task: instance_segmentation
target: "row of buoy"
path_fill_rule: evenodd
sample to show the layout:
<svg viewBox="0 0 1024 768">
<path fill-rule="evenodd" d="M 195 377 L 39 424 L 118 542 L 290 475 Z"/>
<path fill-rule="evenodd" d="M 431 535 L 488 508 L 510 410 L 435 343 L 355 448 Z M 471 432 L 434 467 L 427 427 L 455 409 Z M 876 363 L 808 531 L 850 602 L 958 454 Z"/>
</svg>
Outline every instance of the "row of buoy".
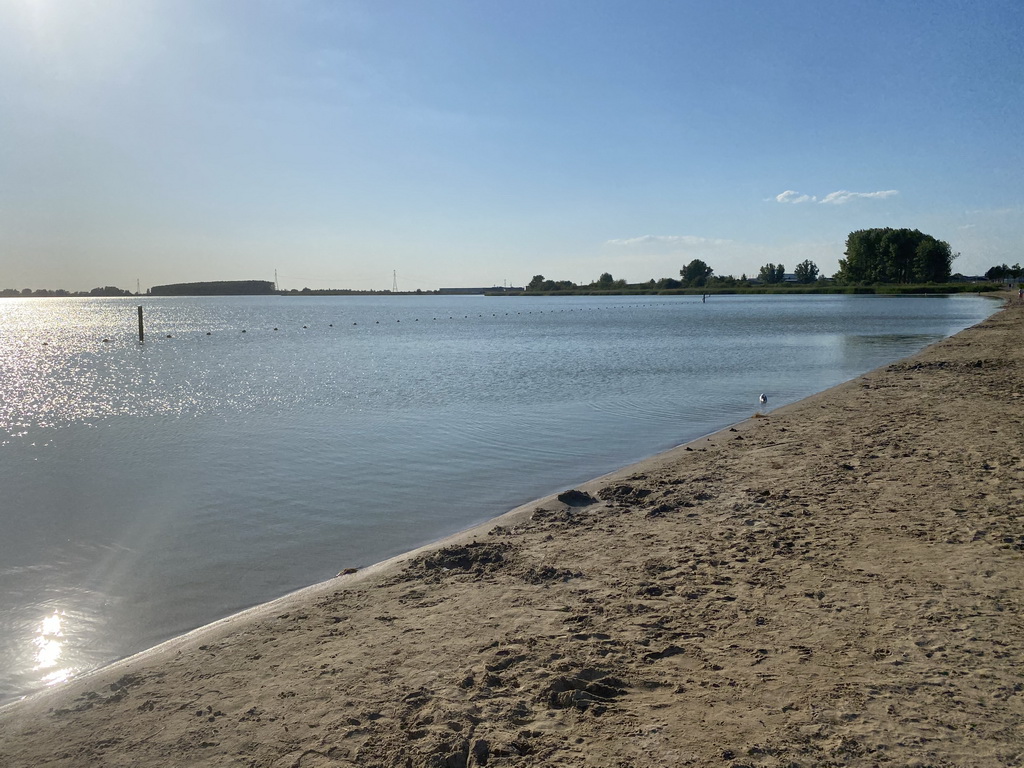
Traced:
<svg viewBox="0 0 1024 768">
<path fill-rule="evenodd" d="M 595 311 L 601 309 L 646 308 L 653 306 L 649 304 L 639 304 L 635 305 L 621 305 L 613 307 L 587 307 L 552 310 L 538 310 L 536 314 L 571 312 L 576 311 Z M 112 338 L 102 338 L 102 343 L 113 343 Z M 167 334 L 163 337 L 169 339 L 174 338 L 173 334 Z M 525 312 L 519 311 L 514 314 L 522 316 Z M 499 317 L 498 313 L 491 313 L 491 317 Z M 526 311 L 525 314 L 532 315 L 535 311 Z M 458 319 L 453 315 L 448 317 L 449 320 Z M 503 316 L 511 316 L 511 312 L 505 312 Z M 207 331 L 206 336 L 212 336 L 213 332 Z M 48 342 L 43 341 L 41 346 L 48 346 Z M 476 315 L 481 319 L 485 315 L 481 313 Z M 470 315 L 466 314 L 462 319 L 469 319 Z M 352 322 L 352 326 L 358 326 L 359 322 Z M 248 329 L 241 329 L 240 333 L 246 333 Z M 437 321 L 439 317 L 432 317 L 432 321 Z M 419 322 L 421 318 L 414 318 L 414 322 Z M 329 323 L 327 327 L 334 327 L 334 323 Z M 302 329 L 308 329 L 309 325 L 303 325 Z M 273 327 L 273 331 L 279 331 L 279 327 Z M 396 319 L 396 323 L 400 323 L 402 319 Z M 379 319 L 373 324 L 380 324 Z"/>
</svg>

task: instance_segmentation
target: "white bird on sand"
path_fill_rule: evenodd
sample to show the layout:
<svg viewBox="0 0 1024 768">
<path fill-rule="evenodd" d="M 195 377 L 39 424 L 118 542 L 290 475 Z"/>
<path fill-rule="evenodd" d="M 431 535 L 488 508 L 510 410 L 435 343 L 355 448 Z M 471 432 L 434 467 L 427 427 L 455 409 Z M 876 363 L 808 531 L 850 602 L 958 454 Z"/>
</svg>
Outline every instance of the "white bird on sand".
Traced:
<svg viewBox="0 0 1024 768">
<path fill-rule="evenodd" d="M 761 393 L 759 397 L 759 401 L 761 405 L 765 405 L 767 403 L 768 399 L 766 395 L 767 394 Z"/>
</svg>

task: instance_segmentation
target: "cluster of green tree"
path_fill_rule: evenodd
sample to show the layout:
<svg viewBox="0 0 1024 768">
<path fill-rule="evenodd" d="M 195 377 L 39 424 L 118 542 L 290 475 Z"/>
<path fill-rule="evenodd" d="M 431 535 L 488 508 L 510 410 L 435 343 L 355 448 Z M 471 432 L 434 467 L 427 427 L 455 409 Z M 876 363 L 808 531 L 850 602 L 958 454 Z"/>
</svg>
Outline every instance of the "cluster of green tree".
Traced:
<svg viewBox="0 0 1024 768">
<path fill-rule="evenodd" d="M 785 268 L 783 264 L 768 263 L 760 268 L 759 275 L 760 281 L 769 284 L 778 284 L 784 282 L 785 276 Z"/>
<path fill-rule="evenodd" d="M 750 284 L 745 275 L 740 278 L 729 275 L 720 276 L 716 275 L 710 275 L 702 280 L 688 281 L 684 278 L 679 279 L 671 278 L 662 278 L 658 280 L 651 280 L 646 286 L 662 290 L 693 289 L 702 289 L 713 290 L 743 287 Z"/>
<path fill-rule="evenodd" d="M 86 297 L 90 296 L 97 297 L 128 296 L 135 295 L 130 291 L 111 286 L 93 288 L 86 292 L 72 292 L 62 289 L 51 290 L 47 289 L 32 289 L 26 288 L 21 290 L 8 288 L 0 291 L 0 297 Z"/>
<path fill-rule="evenodd" d="M 788 281 L 804 285 L 815 283 L 819 278 L 819 268 L 812 260 L 804 260 L 795 267 L 792 279 Z M 781 264 L 767 263 L 760 268 L 758 279 L 763 283 L 770 285 L 775 285 L 787 282 L 785 265 Z"/>
<path fill-rule="evenodd" d="M 990 280 L 997 281 L 1001 281 L 1011 279 L 1019 280 L 1024 277 L 1024 270 L 1019 262 L 1011 267 L 1004 263 L 1001 265 L 994 266 L 985 272 L 985 277 Z"/>
<path fill-rule="evenodd" d="M 627 282 L 622 279 L 616 280 L 611 273 L 605 272 L 599 277 L 597 281 L 590 286 L 598 290 L 620 290 L 627 287 Z"/>
<path fill-rule="evenodd" d="M 884 284 L 943 283 L 950 279 L 952 262 L 960 254 L 953 254 L 948 243 L 916 230 L 884 228 L 857 230 L 847 237 L 845 258 L 839 261 L 840 269 L 836 276 L 837 281 L 848 284 Z"/>
<path fill-rule="evenodd" d="M 707 286 L 708 282 L 712 277 L 714 272 L 713 268 L 700 259 L 695 259 L 680 270 L 680 277 L 683 287 L 703 287 Z"/>
<path fill-rule="evenodd" d="M 758 281 L 767 284 L 778 284 L 785 281 L 785 265 L 769 263 L 761 267 L 757 281 L 750 280 L 745 273 L 738 278 L 731 275 L 714 275 L 714 269 L 701 259 L 694 259 L 679 271 L 680 279 L 670 278 L 652 279 L 647 283 L 629 284 L 623 279 L 616 280 L 611 273 L 605 272 L 595 281 L 582 287 L 570 281 L 555 281 L 547 279 L 542 275 L 535 275 L 526 288 L 526 292 L 580 291 L 616 291 L 627 290 L 638 291 L 656 289 L 660 290 L 701 289 L 716 290 L 749 287 Z M 808 284 L 813 283 L 819 279 L 819 269 L 813 261 L 806 260 L 796 267 L 795 277 L 797 283 Z"/>
<path fill-rule="evenodd" d="M 746 275 L 739 279 L 729 275 L 718 276 L 714 274 L 714 269 L 701 259 L 694 259 L 680 270 L 678 280 L 673 278 L 663 278 L 657 281 L 652 280 L 651 284 L 655 287 L 662 289 L 694 289 L 731 288 L 746 282 Z"/>
<path fill-rule="evenodd" d="M 820 271 L 817 265 L 811 260 L 806 260 L 796 265 L 794 270 L 794 274 L 797 282 L 803 284 L 810 284 L 816 282 L 819 278 Z"/>
<path fill-rule="evenodd" d="M 546 279 L 543 275 L 535 275 L 526 287 L 526 292 L 544 292 L 574 290 L 580 288 L 576 284 L 570 281 L 555 281 Z"/>
</svg>

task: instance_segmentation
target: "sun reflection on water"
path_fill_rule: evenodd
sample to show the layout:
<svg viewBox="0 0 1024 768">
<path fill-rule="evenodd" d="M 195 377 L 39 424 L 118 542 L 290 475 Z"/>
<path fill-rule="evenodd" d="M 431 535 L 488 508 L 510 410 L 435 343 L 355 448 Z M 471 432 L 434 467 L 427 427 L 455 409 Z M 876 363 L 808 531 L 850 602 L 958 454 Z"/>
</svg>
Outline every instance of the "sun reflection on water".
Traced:
<svg viewBox="0 0 1024 768">
<path fill-rule="evenodd" d="M 44 618 L 40 625 L 38 633 L 33 642 L 36 647 L 35 658 L 37 671 L 50 670 L 40 678 L 45 685 L 52 685 L 64 682 L 71 678 L 75 671 L 73 667 L 60 667 L 61 660 L 64 650 L 64 629 L 65 611 L 55 610 L 53 614 Z"/>
</svg>

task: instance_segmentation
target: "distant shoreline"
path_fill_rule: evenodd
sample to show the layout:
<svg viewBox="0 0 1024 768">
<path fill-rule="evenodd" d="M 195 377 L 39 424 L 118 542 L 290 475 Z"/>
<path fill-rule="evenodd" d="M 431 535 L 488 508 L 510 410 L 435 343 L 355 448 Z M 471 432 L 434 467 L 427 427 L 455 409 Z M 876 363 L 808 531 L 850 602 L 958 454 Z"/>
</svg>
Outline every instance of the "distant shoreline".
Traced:
<svg viewBox="0 0 1024 768">
<path fill-rule="evenodd" d="M 10 291 L 0 292 L 0 298 L 130 298 L 141 299 L 178 297 L 271 296 L 298 297 L 321 296 L 467 296 L 475 295 L 519 297 L 542 296 L 700 296 L 733 295 L 816 295 L 839 294 L 874 295 L 934 295 L 968 293 L 993 293 L 1006 290 L 1002 284 L 987 282 L 967 282 L 942 284 L 819 285 L 758 286 L 702 289 L 696 288 L 662 289 L 637 287 L 604 291 L 586 288 L 555 291 L 526 291 L 518 289 L 443 289 L 428 291 L 411 291 L 332 289 L 279 290 L 260 293 L 207 293 L 163 294 L 119 292 L 99 293 L 40 290 L 27 294 Z"/>
</svg>

